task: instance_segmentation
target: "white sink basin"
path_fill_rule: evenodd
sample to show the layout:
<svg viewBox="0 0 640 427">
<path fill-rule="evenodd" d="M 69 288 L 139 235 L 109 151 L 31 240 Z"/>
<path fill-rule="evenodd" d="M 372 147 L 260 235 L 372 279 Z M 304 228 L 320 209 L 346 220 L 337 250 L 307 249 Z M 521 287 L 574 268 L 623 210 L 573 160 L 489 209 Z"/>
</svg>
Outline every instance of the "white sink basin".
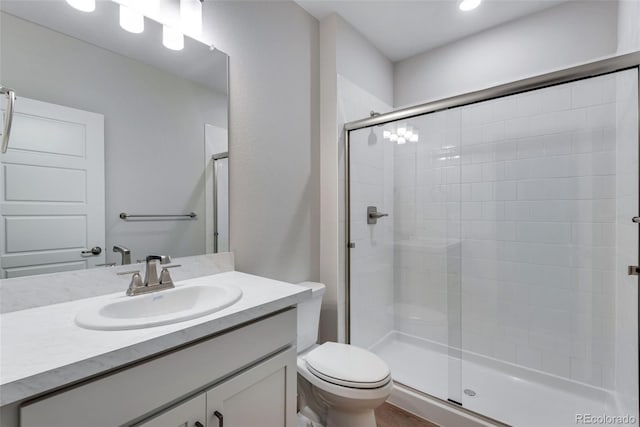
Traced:
<svg viewBox="0 0 640 427">
<path fill-rule="evenodd" d="M 223 309 L 237 302 L 242 297 L 242 291 L 238 287 L 231 285 L 219 285 L 199 284 L 195 283 L 153 293 L 131 297 L 125 296 L 114 298 L 86 308 L 77 313 L 75 320 L 77 325 L 87 329 L 104 330 L 119 330 L 145 328 L 178 322 L 203 316 Z"/>
</svg>

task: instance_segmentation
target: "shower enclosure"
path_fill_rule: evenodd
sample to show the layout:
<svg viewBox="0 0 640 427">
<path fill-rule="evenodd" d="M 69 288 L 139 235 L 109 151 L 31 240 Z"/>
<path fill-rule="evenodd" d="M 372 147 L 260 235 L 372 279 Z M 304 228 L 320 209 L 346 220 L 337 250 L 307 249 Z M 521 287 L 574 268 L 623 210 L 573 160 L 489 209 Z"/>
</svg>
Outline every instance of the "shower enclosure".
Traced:
<svg viewBox="0 0 640 427">
<path fill-rule="evenodd" d="M 348 342 L 372 350 L 389 364 L 395 382 L 420 397 L 440 399 L 452 408 L 462 408 L 506 424 L 529 426 L 558 426 L 582 424 L 599 416 L 611 424 L 638 424 L 638 278 L 630 267 L 638 264 L 639 173 L 638 54 L 631 54 L 346 124 L 346 334 Z"/>
</svg>

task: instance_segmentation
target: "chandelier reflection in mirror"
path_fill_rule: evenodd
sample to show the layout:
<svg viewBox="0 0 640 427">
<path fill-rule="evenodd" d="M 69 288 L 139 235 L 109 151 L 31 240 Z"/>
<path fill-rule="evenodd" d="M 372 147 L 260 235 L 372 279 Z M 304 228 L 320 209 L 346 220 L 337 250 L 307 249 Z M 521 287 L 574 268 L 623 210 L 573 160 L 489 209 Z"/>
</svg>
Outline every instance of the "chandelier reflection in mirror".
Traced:
<svg viewBox="0 0 640 427">
<path fill-rule="evenodd" d="M 125 30 L 132 33 L 140 33 L 144 31 L 144 16 L 148 17 L 163 24 L 163 35 L 162 40 L 165 47 L 172 50 L 182 50 L 184 46 L 184 34 L 199 36 L 202 32 L 202 0 L 179 0 L 179 17 L 173 16 L 177 14 L 166 8 L 160 8 L 158 0 L 112 0 L 120 5 L 120 26 Z M 95 0 L 66 0 L 68 4 L 78 10 L 89 13 L 95 11 L 96 5 Z"/>
</svg>

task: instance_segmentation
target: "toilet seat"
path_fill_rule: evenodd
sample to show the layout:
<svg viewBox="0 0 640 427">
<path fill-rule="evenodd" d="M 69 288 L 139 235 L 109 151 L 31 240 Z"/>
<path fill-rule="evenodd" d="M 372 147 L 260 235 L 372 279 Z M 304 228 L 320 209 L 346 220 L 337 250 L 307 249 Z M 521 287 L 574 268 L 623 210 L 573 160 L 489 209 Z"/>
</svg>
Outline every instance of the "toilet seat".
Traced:
<svg viewBox="0 0 640 427">
<path fill-rule="evenodd" d="M 390 370 L 384 361 L 374 354 L 366 350 L 350 345 L 331 342 L 327 342 L 311 350 L 305 357 L 306 366 L 310 373 L 325 381 L 340 386 L 358 389 L 374 389 L 379 388 L 390 382 Z"/>
</svg>

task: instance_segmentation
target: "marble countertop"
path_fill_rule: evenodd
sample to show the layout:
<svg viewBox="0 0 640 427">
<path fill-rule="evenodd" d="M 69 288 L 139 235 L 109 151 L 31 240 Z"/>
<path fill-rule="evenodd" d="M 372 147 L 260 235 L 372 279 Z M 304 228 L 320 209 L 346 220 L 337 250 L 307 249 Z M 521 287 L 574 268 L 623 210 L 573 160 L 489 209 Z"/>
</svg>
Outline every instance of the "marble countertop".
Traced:
<svg viewBox="0 0 640 427">
<path fill-rule="evenodd" d="M 256 319 L 305 300 L 311 296 L 311 290 L 296 285 L 233 271 L 177 282 L 176 287 L 190 283 L 208 281 L 212 284 L 232 284 L 242 289 L 244 295 L 238 302 L 220 311 L 198 318 L 167 325 L 133 330 L 105 331 L 83 329 L 75 324 L 74 317 L 80 309 L 104 299 L 112 299 L 124 292 L 12 312 L 0 316 L 1 349 L 0 354 L 0 406 L 4 406 L 42 394 L 108 371 Z"/>
</svg>

